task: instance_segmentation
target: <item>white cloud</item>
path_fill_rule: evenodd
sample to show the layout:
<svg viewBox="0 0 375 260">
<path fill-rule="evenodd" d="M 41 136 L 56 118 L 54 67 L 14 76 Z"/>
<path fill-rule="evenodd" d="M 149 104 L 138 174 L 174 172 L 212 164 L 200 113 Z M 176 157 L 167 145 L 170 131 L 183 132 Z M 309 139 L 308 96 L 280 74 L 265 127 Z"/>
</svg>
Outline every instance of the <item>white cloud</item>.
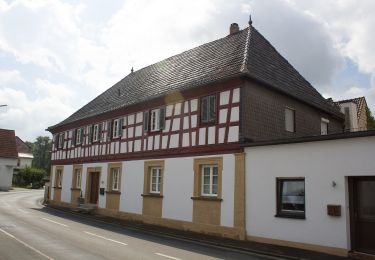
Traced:
<svg viewBox="0 0 375 260">
<path fill-rule="evenodd" d="M 20 72 L 17 70 L 0 70 L 0 87 L 2 86 L 6 86 L 9 84 L 14 84 L 25 83 L 25 81 L 22 76 Z"/>
</svg>

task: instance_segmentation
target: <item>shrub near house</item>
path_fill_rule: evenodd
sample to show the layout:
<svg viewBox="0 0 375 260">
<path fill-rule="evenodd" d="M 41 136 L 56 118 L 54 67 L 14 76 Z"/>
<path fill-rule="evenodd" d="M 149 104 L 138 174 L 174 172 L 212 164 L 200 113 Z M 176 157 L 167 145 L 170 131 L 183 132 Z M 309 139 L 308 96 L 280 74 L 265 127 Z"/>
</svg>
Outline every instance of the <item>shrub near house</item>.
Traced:
<svg viewBox="0 0 375 260">
<path fill-rule="evenodd" d="M 14 175 L 13 180 L 13 185 L 15 186 L 22 187 L 39 188 L 43 186 L 43 179 L 46 175 L 45 169 L 41 169 L 29 167 L 25 167 L 25 168 L 19 170 L 18 174 Z"/>
</svg>

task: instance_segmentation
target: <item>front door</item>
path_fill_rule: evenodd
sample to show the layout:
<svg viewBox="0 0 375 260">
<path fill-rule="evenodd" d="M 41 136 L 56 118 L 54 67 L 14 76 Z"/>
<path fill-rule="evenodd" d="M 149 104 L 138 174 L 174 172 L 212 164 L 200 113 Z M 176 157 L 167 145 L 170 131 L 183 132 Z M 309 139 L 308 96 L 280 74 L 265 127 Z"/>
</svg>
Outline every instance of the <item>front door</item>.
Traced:
<svg viewBox="0 0 375 260">
<path fill-rule="evenodd" d="M 97 204 L 99 191 L 99 180 L 100 176 L 99 172 L 91 172 L 90 175 L 90 190 L 89 203 L 93 204 Z"/>
<path fill-rule="evenodd" d="M 351 220 L 352 226 L 351 228 L 352 246 L 354 250 L 362 252 L 371 254 L 375 254 L 375 175 L 370 177 L 358 177 L 351 179 L 351 215 Z"/>
</svg>

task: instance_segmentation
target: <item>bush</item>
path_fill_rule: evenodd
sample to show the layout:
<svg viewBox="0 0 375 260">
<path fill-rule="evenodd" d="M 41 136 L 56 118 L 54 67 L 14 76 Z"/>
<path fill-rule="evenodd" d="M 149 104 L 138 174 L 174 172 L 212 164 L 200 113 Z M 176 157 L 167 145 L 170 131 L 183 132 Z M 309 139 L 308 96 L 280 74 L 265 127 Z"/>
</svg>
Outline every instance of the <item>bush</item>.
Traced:
<svg viewBox="0 0 375 260">
<path fill-rule="evenodd" d="M 36 168 L 26 167 L 27 168 L 20 169 L 18 173 L 13 176 L 13 185 L 15 186 L 22 187 L 35 188 L 35 189 L 39 188 L 43 186 L 43 179 L 46 175 L 46 171 L 44 169 L 40 169 Z"/>
</svg>

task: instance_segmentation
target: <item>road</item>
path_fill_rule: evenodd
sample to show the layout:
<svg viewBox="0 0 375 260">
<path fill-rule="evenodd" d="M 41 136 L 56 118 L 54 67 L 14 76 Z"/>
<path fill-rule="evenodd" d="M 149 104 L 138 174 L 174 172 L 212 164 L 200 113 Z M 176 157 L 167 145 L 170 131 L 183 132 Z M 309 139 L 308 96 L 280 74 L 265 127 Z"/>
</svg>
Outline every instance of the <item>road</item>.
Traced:
<svg viewBox="0 0 375 260">
<path fill-rule="evenodd" d="M 268 257 L 233 251 L 176 239 L 164 237 L 118 226 L 93 219 L 80 217 L 70 213 L 45 207 L 40 203 L 44 191 L 38 190 L 36 191 L 14 192 L 0 192 L 0 259 L 131 259 L 158 259 L 165 260 L 170 259 L 174 260 L 191 259 L 247 259 L 251 260 L 270 259 Z"/>
</svg>

